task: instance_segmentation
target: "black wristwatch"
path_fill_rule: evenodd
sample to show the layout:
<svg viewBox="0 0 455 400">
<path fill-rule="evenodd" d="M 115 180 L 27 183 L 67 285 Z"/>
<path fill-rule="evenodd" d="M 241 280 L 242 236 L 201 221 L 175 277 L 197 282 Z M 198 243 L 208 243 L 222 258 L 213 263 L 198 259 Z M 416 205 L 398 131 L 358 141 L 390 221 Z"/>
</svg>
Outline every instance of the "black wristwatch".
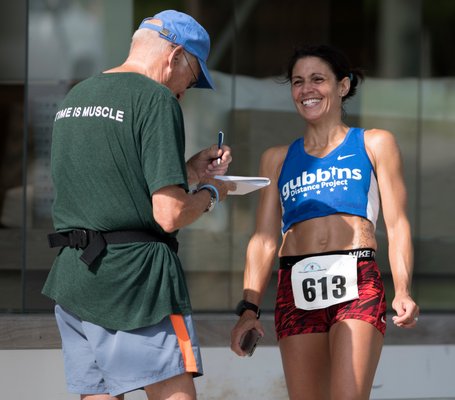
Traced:
<svg viewBox="0 0 455 400">
<path fill-rule="evenodd" d="M 236 308 L 235 313 L 239 316 L 241 316 L 246 310 L 250 310 L 256 313 L 256 316 L 258 320 L 260 317 L 261 311 L 258 306 L 252 303 L 245 300 L 241 300 L 238 304 Z"/>
</svg>

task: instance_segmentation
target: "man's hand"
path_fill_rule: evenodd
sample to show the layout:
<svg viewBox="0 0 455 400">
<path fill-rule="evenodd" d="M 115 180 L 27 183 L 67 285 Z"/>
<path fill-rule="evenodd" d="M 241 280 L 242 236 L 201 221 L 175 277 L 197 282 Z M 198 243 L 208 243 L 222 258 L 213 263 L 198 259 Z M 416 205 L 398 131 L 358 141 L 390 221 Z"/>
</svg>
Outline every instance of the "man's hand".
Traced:
<svg viewBox="0 0 455 400">
<path fill-rule="evenodd" d="M 230 146 L 223 145 L 219 149 L 217 144 L 213 144 L 212 146 L 197 153 L 187 161 L 188 180 L 190 185 L 199 183 L 202 179 L 212 177 L 216 175 L 224 175 L 227 171 L 232 159 Z M 218 164 L 217 158 L 220 158 L 220 163 Z"/>
<path fill-rule="evenodd" d="M 221 202 L 225 200 L 227 196 L 229 191 L 234 191 L 236 190 L 236 186 L 235 182 L 225 181 L 219 180 L 221 179 L 209 178 L 204 178 L 199 182 L 199 186 L 206 184 L 209 184 L 213 186 L 217 189 L 219 197 L 219 202 Z"/>
</svg>

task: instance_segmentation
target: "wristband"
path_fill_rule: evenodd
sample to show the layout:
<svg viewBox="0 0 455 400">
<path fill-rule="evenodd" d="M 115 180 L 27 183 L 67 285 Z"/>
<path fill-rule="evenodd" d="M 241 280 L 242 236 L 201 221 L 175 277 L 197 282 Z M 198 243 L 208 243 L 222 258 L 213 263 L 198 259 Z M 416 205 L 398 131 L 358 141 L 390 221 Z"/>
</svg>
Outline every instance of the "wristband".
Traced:
<svg viewBox="0 0 455 400">
<path fill-rule="evenodd" d="M 210 193 L 210 201 L 207 207 L 204 211 L 205 212 L 209 212 L 213 210 L 215 206 L 219 201 L 219 194 L 217 189 L 215 186 L 208 184 L 202 184 L 197 190 L 197 191 L 204 190 L 204 189 L 209 191 Z"/>
<path fill-rule="evenodd" d="M 219 201 L 219 194 L 218 190 L 214 185 L 208 184 L 204 184 L 198 187 L 198 191 L 202 190 L 203 189 L 209 190 L 211 193 L 215 198 L 217 204 Z"/>
</svg>

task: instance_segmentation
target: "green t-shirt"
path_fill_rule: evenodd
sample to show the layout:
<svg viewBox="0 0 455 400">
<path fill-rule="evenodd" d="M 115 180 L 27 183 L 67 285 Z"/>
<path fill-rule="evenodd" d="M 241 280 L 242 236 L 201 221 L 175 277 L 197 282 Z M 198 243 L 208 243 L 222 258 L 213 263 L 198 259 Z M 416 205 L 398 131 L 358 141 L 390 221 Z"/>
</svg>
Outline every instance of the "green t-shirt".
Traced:
<svg viewBox="0 0 455 400">
<path fill-rule="evenodd" d="M 179 185 L 188 190 L 184 153 L 185 141 L 182 112 L 177 100 L 167 88 L 140 74 L 128 73 L 98 74 L 78 84 L 67 95 L 55 117 L 52 141 L 51 164 L 55 195 L 53 210 L 54 227 L 58 232 L 81 228 L 103 231 L 145 229 L 167 235 L 153 219 L 151 195 L 161 188 L 171 185 Z M 89 267 L 79 259 L 83 251 L 64 247 L 57 256 L 42 292 L 82 319 L 111 329 L 129 330 L 157 323 L 170 313 L 187 314 L 192 312 L 183 271 L 177 255 L 161 242 L 107 245 L 106 254 Z"/>
</svg>

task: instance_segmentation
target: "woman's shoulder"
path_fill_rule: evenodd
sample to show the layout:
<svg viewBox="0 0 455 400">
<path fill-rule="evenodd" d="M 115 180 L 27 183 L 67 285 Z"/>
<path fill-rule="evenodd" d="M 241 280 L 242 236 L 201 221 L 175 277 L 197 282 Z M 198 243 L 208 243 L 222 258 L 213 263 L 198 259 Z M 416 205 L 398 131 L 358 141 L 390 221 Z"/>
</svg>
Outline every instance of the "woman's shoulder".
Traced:
<svg viewBox="0 0 455 400">
<path fill-rule="evenodd" d="M 278 176 L 288 151 L 289 145 L 278 145 L 267 149 L 262 153 L 260 165 L 260 169 L 261 173 L 270 178 L 275 178 Z"/>
<path fill-rule="evenodd" d="M 276 160 L 284 160 L 285 157 L 288 151 L 290 145 L 277 145 L 279 146 L 274 146 L 267 149 L 262 153 L 262 160 L 265 160 L 270 162 Z"/>
<path fill-rule="evenodd" d="M 364 136 L 365 146 L 369 154 L 374 161 L 375 166 L 378 161 L 387 157 L 393 154 L 399 154 L 399 148 L 398 143 L 394 134 L 390 130 L 380 129 L 375 128 L 366 130 Z"/>
<path fill-rule="evenodd" d="M 395 136 L 391 131 L 384 129 L 374 128 L 370 128 L 372 129 L 364 129 L 364 134 L 365 140 L 372 141 L 377 141 L 390 140 L 394 140 Z"/>
<path fill-rule="evenodd" d="M 389 130 L 373 128 L 374 129 L 366 129 L 364 132 L 364 139 L 366 147 L 372 150 L 375 149 L 389 148 L 390 147 L 394 148 L 398 146 L 396 138 L 394 134 Z"/>
<path fill-rule="evenodd" d="M 287 152 L 289 147 L 290 147 L 290 144 L 284 144 L 282 145 L 278 145 L 267 148 L 264 152 L 264 154 L 272 154 L 285 153 Z"/>
</svg>

